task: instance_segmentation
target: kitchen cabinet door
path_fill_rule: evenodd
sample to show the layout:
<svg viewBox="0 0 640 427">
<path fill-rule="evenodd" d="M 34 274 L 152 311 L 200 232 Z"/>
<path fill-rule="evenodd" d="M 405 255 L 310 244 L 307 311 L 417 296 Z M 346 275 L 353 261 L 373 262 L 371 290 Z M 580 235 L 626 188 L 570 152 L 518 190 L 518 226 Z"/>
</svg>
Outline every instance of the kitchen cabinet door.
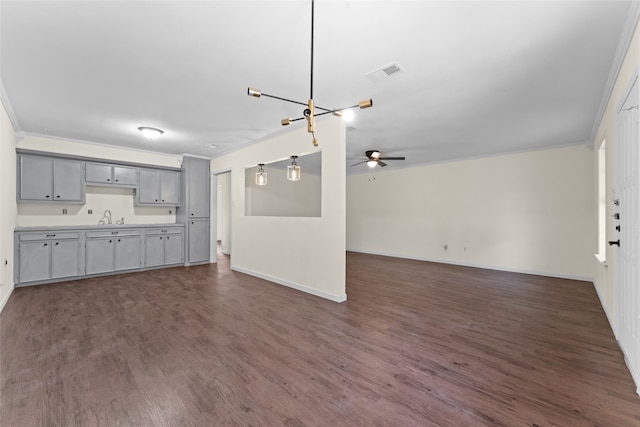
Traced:
<svg viewBox="0 0 640 427">
<path fill-rule="evenodd" d="M 26 282 L 42 280 L 46 280 L 51 278 L 51 241 L 34 241 L 32 242 L 21 242 L 19 246 L 19 282 Z"/>
<path fill-rule="evenodd" d="M 204 218 L 209 217 L 210 186 L 209 161 L 202 159 L 185 157 L 186 166 L 186 187 L 187 195 L 186 199 L 187 203 L 187 213 L 189 218 Z"/>
<path fill-rule="evenodd" d="M 137 184 L 138 180 L 137 181 L 138 172 L 137 168 L 121 166 L 113 166 L 113 180 L 114 184 L 123 185 L 130 185 L 134 186 Z"/>
<path fill-rule="evenodd" d="M 53 200 L 53 163 L 51 158 L 39 156 L 21 155 L 19 157 L 19 189 L 18 196 L 19 200 L 49 201 Z"/>
<path fill-rule="evenodd" d="M 78 276 L 81 274 L 80 267 L 80 240 L 62 240 L 60 241 L 52 241 L 51 244 L 52 257 L 51 266 L 51 278 L 58 278 Z"/>
<path fill-rule="evenodd" d="M 159 191 L 160 189 L 158 171 L 147 169 L 139 169 L 138 202 L 145 204 L 157 204 L 160 199 Z"/>
<path fill-rule="evenodd" d="M 145 242 L 145 266 L 150 267 L 164 265 L 164 255 L 165 251 L 164 246 L 165 242 L 164 239 L 165 235 L 147 235 Z"/>
<path fill-rule="evenodd" d="M 164 245 L 165 251 L 164 264 L 168 265 L 173 264 L 180 264 L 184 263 L 184 249 L 183 234 L 168 234 L 165 239 L 165 243 Z"/>
<path fill-rule="evenodd" d="M 112 176 L 112 167 L 106 164 L 92 163 L 86 163 L 86 170 L 85 177 L 86 181 L 90 183 L 105 184 L 111 184 Z"/>
<path fill-rule="evenodd" d="M 189 235 L 188 236 L 188 259 L 190 264 L 194 263 L 207 262 L 209 261 L 210 253 L 209 247 L 210 243 L 209 228 L 209 219 L 190 219 L 187 225 Z"/>
<path fill-rule="evenodd" d="M 123 236 L 123 237 L 114 237 L 115 247 L 115 269 L 116 271 L 141 268 L 141 236 Z"/>
<path fill-rule="evenodd" d="M 66 201 L 83 202 L 84 200 L 83 162 L 75 160 L 63 159 L 53 159 L 53 178 L 54 200 L 59 201 Z"/>
<path fill-rule="evenodd" d="M 86 274 L 89 275 L 114 271 L 114 238 L 88 238 L 86 241 Z"/>
<path fill-rule="evenodd" d="M 166 204 L 179 205 L 179 197 L 180 175 L 178 172 L 168 171 L 162 171 L 159 173 L 160 189 L 160 197 L 161 203 Z"/>
</svg>

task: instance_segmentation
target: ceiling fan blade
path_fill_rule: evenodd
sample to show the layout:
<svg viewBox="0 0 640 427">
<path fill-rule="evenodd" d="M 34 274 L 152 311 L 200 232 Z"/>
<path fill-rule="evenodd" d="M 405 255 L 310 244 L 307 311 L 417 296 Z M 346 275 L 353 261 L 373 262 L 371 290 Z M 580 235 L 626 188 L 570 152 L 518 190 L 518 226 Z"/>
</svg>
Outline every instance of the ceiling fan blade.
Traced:
<svg viewBox="0 0 640 427">
<path fill-rule="evenodd" d="M 407 159 L 403 156 L 401 157 L 380 157 L 377 159 L 382 160 L 403 160 Z"/>
<path fill-rule="evenodd" d="M 351 167 L 367 162 L 367 160 L 364 160 L 362 161 L 351 165 Z"/>
<path fill-rule="evenodd" d="M 386 165 L 388 164 L 384 162 L 379 159 L 378 158 L 377 163 L 378 165 L 382 167 L 388 166 Z"/>
</svg>

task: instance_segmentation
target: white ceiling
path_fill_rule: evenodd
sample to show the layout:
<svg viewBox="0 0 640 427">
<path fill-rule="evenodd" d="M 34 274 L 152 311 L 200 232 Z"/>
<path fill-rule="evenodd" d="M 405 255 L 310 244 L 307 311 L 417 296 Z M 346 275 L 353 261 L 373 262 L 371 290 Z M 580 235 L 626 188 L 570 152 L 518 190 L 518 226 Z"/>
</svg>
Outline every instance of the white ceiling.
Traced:
<svg viewBox="0 0 640 427">
<path fill-rule="evenodd" d="M 358 111 L 347 135 L 347 164 L 355 163 L 367 149 L 381 149 L 383 156 L 407 156 L 406 162 L 389 162 L 388 169 L 462 158 L 589 142 L 631 6 L 631 1 L 315 1 L 314 103 L 327 108 L 341 108 L 373 97 L 374 107 Z M 189 153 L 213 158 L 281 130 L 280 118 L 301 116 L 304 107 L 264 97 L 259 99 L 245 95 L 249 85 L 266 93 L 307 102 L 310 87 L 310 1 L 0 1 L 0 77 L 19 131 L 175 154 Z M 400 64 L 404 71 L 376 84 L 364 74 L 393 62 Z M 140 137 L 137 126 L 154 126 L 166 131 L 160 139 L 151 142 Z M 312 148 L 310 138 L 300 141 L 302 153 Z M 347 172 L 367 171 L 364 163 Z M 318 134 L 320 145 L 332 143 Z"/>
</svg>

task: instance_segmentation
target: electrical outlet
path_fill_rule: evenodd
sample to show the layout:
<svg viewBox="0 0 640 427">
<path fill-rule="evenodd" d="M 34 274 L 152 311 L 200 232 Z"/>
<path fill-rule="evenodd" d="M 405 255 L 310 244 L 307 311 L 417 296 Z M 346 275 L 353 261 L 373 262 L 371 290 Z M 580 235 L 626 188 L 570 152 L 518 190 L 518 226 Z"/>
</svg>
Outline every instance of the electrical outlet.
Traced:
<svg viewBox="0 0 640 427">
<path fill-rule="evenodd" d="M 444 250 L 448 250 L 448 246 L 446 243 L 443 247 Z"/>
<path fill-rule="evenodd" d="M 67 215 L 67 211 L 68 212 L 66 208 L 63 208 L 62 210 L 62 214 L 65 215 Z"/>
<path fill-rule="evenodd" d="M 92 209 L 88 209 L 88 214 L 90 215 L 94 214 L 93 213 Z"/>
<path fill-rule="evenodd" d="M 172 210 L 169 210 L 169 214 L 172 214 Z"/>
</svg>

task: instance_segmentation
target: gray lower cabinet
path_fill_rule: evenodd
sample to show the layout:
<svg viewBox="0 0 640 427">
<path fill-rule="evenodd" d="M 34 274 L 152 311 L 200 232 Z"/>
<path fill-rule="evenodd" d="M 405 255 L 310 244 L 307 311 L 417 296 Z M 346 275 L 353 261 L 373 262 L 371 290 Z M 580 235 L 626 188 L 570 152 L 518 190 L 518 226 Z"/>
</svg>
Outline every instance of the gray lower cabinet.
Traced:
<svg viewBox="0 0 640 427">
<path fill-rule="evenodd" d="M 85 269 L 87 275 L 142 268 L 142 239 L 140 230 L 121 230 L 119 231 L 107 231 L 87 232 L 86 237 L 86 256 L 85 254 L 86 264 Z"/>
<path fill-rule="evenodd" d="M 25 202 L 47 202 L 84 203 L 85 197 L 85 189 L 83 176 L 84 172 L 84 163 L 77 160 L 58 158 L 53 158 L 42 156 L 20 154 L 18 158 L 18 201 Z"/>
<path fill-rule="evenodd" d="M 80 276 L 81 272 L 80 251 L 81 246 L 80 233 L 73 232 L 65 233 L 28 233 L 20 234 L 18 240 L 18 265 L 16 283 L 33 282 Z"/>
<path fill-rule="evenodd" d="M 185 263 L 185 236 L 184 225 L 167 225 L 163 227 L 140 226 L 139 228 L 98 227 L 71 229 L 65 227 L 31 231 L 15 229 L 15 259 L 14 278 L 16 286 L 38 284 L 117 272 L 137 271 L 146 267 L 154 268 Z"/>
<path fill-rule="evenodd" d="M 150 229 L 145 232 L 145 267 L 152 267 L 184 263 L 183 229 L 179 228 L 167 229 Z"/>
<path fill-rule="evenodd" d="M 188 263 L 192 264 L 196 263 L 209 262 L 210 254 L 210 234 L 209 227 L 210 223 L 209 219 L 190 219 L 187 224 L 188 240 Z"/>
</svg>

